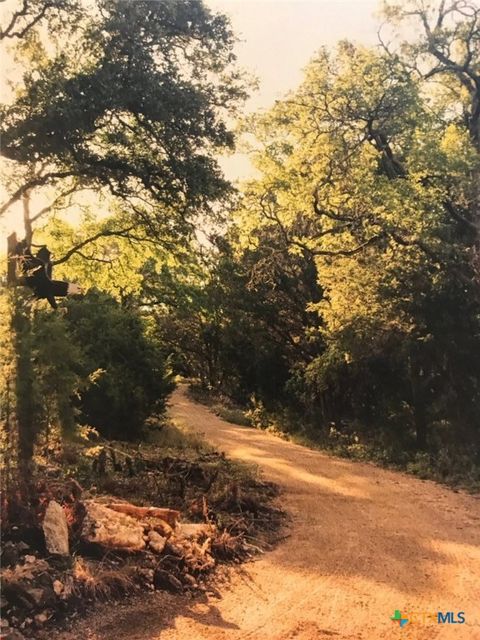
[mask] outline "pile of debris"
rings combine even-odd
[[[138,589],[165,589],[184,593],[207,590],[206,579],[216,564],[216,559],[232,559],[253,555],[254,551],[243,538],[218,529],[212,522],[180,523],[180,511],[158,507],[142,507],[104,496],[96,499],[82,499],[79,485],[67,493],[69,498],[51,499],[39,502],[37,536],[31,536],[32,528],[23,530],[21,526],[11,526],[1,555],[3,589],[0,603],[2,622],[0,637],[6,640],[19,640],[23,637],[48,637],[48,622],[73,617],[95,600],[116,598]],[[204,513],[208,513],[208,506],[204,504]]]

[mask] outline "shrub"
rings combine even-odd
[[[80,422],[96,428],[103,435],[109,438],[132,440],[141,435],[141,430],[147,417],[154,413],[161,413],[165,407],[166,400],[174,385],[168,364],[154,339],[147,334],[142,318],[137,311],[123,307],[112,296],[96,291],[91,291],[81,300],[70,301],[67,317],[74,340],[83,346],[84,353],[84,374],[89,376],[91,384],[79,394]]]

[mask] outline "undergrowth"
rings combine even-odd
[[[252,398],[249,407],[240,407],[223,395],[211,392],[193,384],[189,390],[190,396],[195,400],[208,406],[217,415],[225,420],[239,425],[262,429],[284,439],[337,456],[363,462],[372,462],[378,465],[403,471],[426,480],[433,480],[451,487],[464,489],[473,493],[480,492],[480,465],[473,460],[471,453],[454,446],[444,446],[435,451],[426,452],[403,448],[380,440],[368,440],[358,432],[351,428],[346,432],[333,425],[323,428],[311,424],[303,417],[286,410],[273,413],[268,411],[263,404]]]
[[[117,600],[139,590],[167,589],[174,592],[194,594],[207,588],[215,579],[214,568],[220,563],[240,563],[269,548],[278,541],[285,515],[273,502],[279,493],[276,485],[264,481],[255,467],[228,459],[196,435],[171,422],[152,419],[146,432],[146,440],[137,443],[103,440],[91,429],[82,440],[65,445],[46,443],[38,450],[26,490],[10,490],[2,501],[2,537],[6,544],[1,555],[3,592],[7,597],[5,611],[9,625],[29,638],[48,638],[53,625],[67,624],[96,601]],[[160,556],[148,552],[132,553],[95,547],[84,542],[80,533],[84,514],[84,500],[103,501],[113,497],[141,506],[167,507],[181,512],[181,522],[205,524],[211,532],[209,554],[205,556],[200,543],[185,549],[173,534]],[[69,525],[70,555],[60,563],[46,552],[41,526],[42,516],[51,499],[62,505]]]
[[[273,543],[281,525],[282,513],[271,502],[278,494],[278,489],[274,484],[262,480],[257,468],[252,465],[230,459],[217,451],[199,436],[170,422],[151,429],[148,441],[137,444],[114,441],[101,441],[90,449],[77,449],[75,461],[70,450],[70,463],[63,468],[63,473],[76,478],[84,488],[93,495],[107,494],[120,497],[140,505],[158,505],[180,510],[185,520],[195,522],[209,520],[234,535],[242,534],[251,542],[264,547]],[[103,454],[103,468],[99,469],[95,462]]]

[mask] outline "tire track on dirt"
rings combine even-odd
[[[172,418],[193,431],[203,433],[210,442],[230,456],[257,464],[267,479],[282,486],[281,504],[291,517],[290,536],[275,549],[233,574],[220,599],[202,597],[190,600],[159,593],[97,616],[96,621],[82,637],[92,640],[355,640],[480,640],[480,498],[368,464],[340,459],[282,440],[264,432],[227,423],[188,397],[183,386],[172,395],[169,411]],[[396,609],[405,612],[465,611],[467,624],[445,625],[411,623],[402,629],[390,619]]]

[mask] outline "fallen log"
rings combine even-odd
[[[167,508],[151,507],[141,507],[128,503],[109,503],[105,506],[115,511],[126,514],[137,519],[152,518],[158,518],[167,523],[170,527],[175,528],[180,515],[179,511]]]

